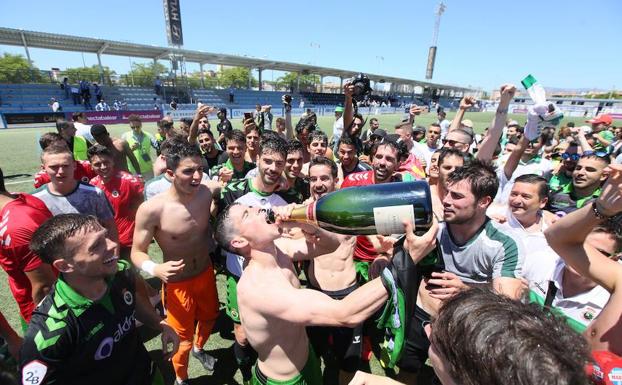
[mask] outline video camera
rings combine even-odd
[[[370,85],[370,80],[364,73],[360,73],[347,81],[354,87],[353,99],[359,102],[363,100],[372,93],[372,89]]]

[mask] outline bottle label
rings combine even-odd
[[[399,205],[395,206],[376,207],[373,209],[375,226],[377,233],[381,235],[398,234],[403,234],[404,232],[403,220],[409,220],[414,224],[415,222],[414,209],[412,205]]]

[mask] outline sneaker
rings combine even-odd
[[[210,355],[204,350],[202,349],[198,352],[197,352],[193,349],[190,351],[192,352],[192,356],[199,360],[205,369],[206,370],[210,373],[214,371],[214,367],[217,360],[216,358]]]
[[[187,380],[183,380],[181,381],[175,380],[174,385],[189,385],[189,382]]]

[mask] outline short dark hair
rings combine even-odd
[[[461,384],[468,385],[482,384],[493,385],[507,384],[509,378],[519,378],[521,384],[549,384],[566,385],[587,383],[584,366],[590,359],[587,341],[580,335],[576,333],[561,319],[546,313],[538,305],[525,303],[495,293],[489,289],[476,287],[461,291],[444,302],[432,324],[430,338],[432,345],[446,365],[450,376]]]
[[[4,177],[3,172],[1,167],[0,169],[0,192],[6,192],[5,184],[4,179]]]
[[[399,144],[395,141],[391,140],[383,140],[382,142],[378,142],[376,143],[371,147],[370,154],[372,157],[376,155],[377,150],[381,147],[390,147],[394,150],[396,151],[398,160],[400,159],[401,153]]]
[[[309,169],[309,173],[311,172],[310,171],[313,166],[322,165],[328,166],[330,168],[332,177],[337,179],[338,173],[338,168],[335,162],[328,158],[324,156],[320,156],[313,158],[310,160]]]
[[[206,134],[212,138],[212,139],[214,138],[213,134],[209,128],[202,128],[198,130],[197,136],[202,134]]]
[[[595,159],[600,161],[606,165],[604,166],[609,166],[611,162],[610,156],[608,155],[604,156],[600,156],[596,154],[600,152],[593,152],[586,154],[582,155],[580,159]]]
[[[85,114],[82,112],[74,112],[72,115],[72,121],[78,121],[78,119],[82,118],[86,118]]]
[[[301,119],[297,124],[295,128],[296,133],[297,135],[302,133],[306,128],[308,132],[310,132],[315,131],[317,127],[316,126],[314,122],[307,118],[308,119]]]
[[[258,152],[260,156],[267,153],[276,153],[282,156],[283,159],[285,160],[287,156],[287,142],[283,139],[277,135],[266,140],[261,140],[259,144],[259,152]]]
[[[227,144],[230,141],[235,141],[240,142],[246,145],[246,139],[245,134],[240,130],[234,129],[225,133],[225,140]]]
[[[309,140],[311,142],[315,140],[321,140],[326,146],[328,143],[328,138],[326,134],[322,131],[320,130],[316,130],[311,133]]]
[[[534,174],[526,174],[520,176],[516,178],[514,183],[522,183],[533,184],[538,185],[538,195],[540,199],[548,197],[549,192],[549,188],[548,183],[546,179],[538,175]]]
[[[441,127],[439,123],[434,122],[429,125],[431,127],[436,127],[441,128]]]
[[[130,122],[135,121],[143,123],[139,115],[135,114],[130,114],[127,118],[129,123]]]
[[[373,117],[369,119],[370,124],[375,121],[376,122],[378,122],[378,119],[374,117]]]
[[[230,211],[232,207],[239,205],[239,203],[235,202],[224,208],[224,209],[218,216],[216,224],[215,234],[214,235],[217,242],[220,247],[232,253],[238,253],[230,244],[237,234],[234,230],[233,225],[230,214]]]
[[[158,127],[159,127],[165,130],[169,130],[173,127],[174,123],[167,119],[162,119],[157,122]]]
[[[66,143],[64,139],[59,133],[52,132],[49,132],[42,134],[40,138],[39,139],[39,144],[41,149],[43,150],[53,143],[61,142],[66,144]]]
[[[438,161],[439,168],[446,158],[454,156],[455,157],[462,158],[464,163],[465,164],[472,159],[471,155],[454,148],[450,148],[444,147],[439,150],[436,150],[440,152],[440,153]]]
[[[166,157],[169,153],[174,152],[177,146],[182,145],[187,142],[185,139],[170,138],[163,141],[160,145],[160,155]]]
[[[63,130],[73,127],[73,122],[70,122],[63,119],[60,119],[56,121],[56,128],[58,133],[59,133]]]
[[[338,149],[341,144],[355,146],[356,148],[356,144],[354,142],[353,138],[349,135],[342,135],[339,140],[338,145]]]
[[[494,200],[498,190],[499,183],[494,166],[490,162],[474,159],[460,167],[456,168],[448,177],[447,184],[451,184],[466,180],[470,184],[471,190],[477,201],[487,196]]]
[[[302,152],[304,155],[304,145],[298,140],[293,139],[288,142],[287,147],[287,154],[290,154],[296,152]]]
[[[89,215],[71,213],[73,214],[60,214],[52,217],[43,223],[34,233],[30,242],[30,249],[45,262],[50,264],[57,259],[65,259],[72,256],[73,250],[67,250],[66,245],[66,240],[82,230],[93,230],[101,226],[96,217]]]
[[[104,146],[99,144],[95,144],[88,149],[87,153],[89,161],[95,156],[107,156],[112,158],[113,156],[112,152],[108,148]]]
[[[193,121],[193,119],[189,118],[181,118],[180,121],[181,122],[187,125],[187,126],[191,126]]]
[[[201,153],[196,145],[192,145],[187,142],[179,141],[179,143],[175,145],[174,150],[165,155],[166,161],[166,165],[167,169],[174,171],[179,165],[180,161],[186,158],[193,157],[201,157]]]
[[[592,232],[609,234],[614,237],[615,243],[615,248],[616,252],[622,252],[622,235],[614,223],[610,221],[608,221],[598,225],[592,229]]]

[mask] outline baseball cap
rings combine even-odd
[[[592,381],[593,384],[600,385],[608,385],[619,384],[622,380],[622,357],[608,351],[593,351],[592,356],[594,361],[593,364],[588,364],[586,368],[586,372]]]
[[[593,119],[585,121],[586,123],[595,124],[602,124],[600,123],[608,124],[608,125],[612,124],[612,119],[611,115],[607,114],[603,114]]]
[[[90,131],[92,136],[94,136],[94,137],[103,135],[108,134],[108,132],[105,126],[101,124],[94,124],[93,126],[92,124]]]
[[[370,139],[374,137],[378,137],[382,139],[384,139],[387,135],[386,131],[382,129],[377,129],[370,135]]]
[[[520,126],[518,122],[515,120],[510,120],[507,125],[507,127],[516,126]],[[464,125],[464,122],[463,123]]]
[[[335,112],[343,112],[344,110],[344,108],[340,106],[339,106],[335,108]]]
[[[416,126],[413,128],[413,132],[415,133],[419,132],[420,133],[424,133],[426,132],[426,128],[422,126]]]
[[[461,124],[464,126],[471,128],[473,128],[473,122],[469,119],[466,119],[462,120]]]
[[[227,109],[225,108],[220,108],[218,112],[221,113],[225,114],[227,113]]]

